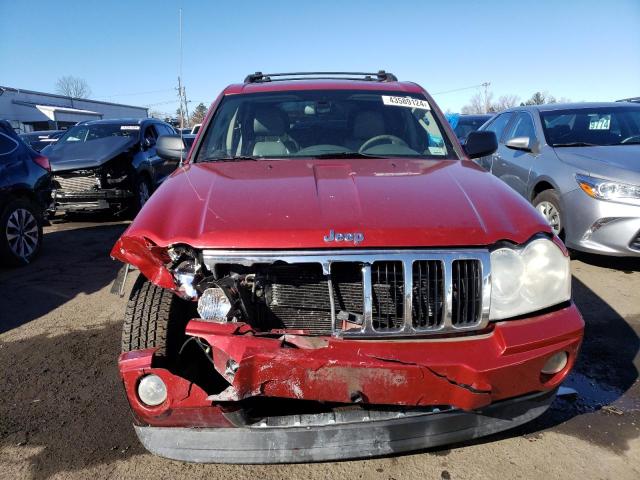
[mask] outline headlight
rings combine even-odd
[[[590,196],[597,199],[625,203],[636,204],[640,203],[640,186],[616,182],[580,174],[576,174],[576,180],[581,189]]]
[[[571,293],[571,277],[569,259],[552,240],[541,238],[533,241],[520,249],[508,248],[501,248],[491,252],[491,273],[492,281],[490,319],[495,320],[512,317],[539,310],[561,303],[570,299]]]

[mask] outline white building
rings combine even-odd
[[[41,130],[64,129],[81,121],[116,118],[148,118],[148,108],[87,99],[79,99],[66,96],[0,86],[0,119],[8,120],[19,133]]]

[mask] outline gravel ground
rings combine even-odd
[[[337,478],[389,479],[590,478],[640,479],[640,388],[638,384],[640,313],[640,262],[587,256],[572,261],[575,299],[587,322],[586,339],[577,368],[566,384],[578,390],[578,397],[558,399],[545,416],[519,429],[469,443],[407,455],[372,460],[273,466],[194,465],[165,460],[148,454],[137,441],[116,368],[125,299],[110,294],[110,287],[120,265],[108,259],[108,251],[127,223],[91,219],[59,220],[47,228],[42,255],[30,266],[17,269],[0,269],[0,365],[4,374],[0,389],[0,478],[66,479],[77,478],[193,478],[222,479],[265,478],[314,479]]]

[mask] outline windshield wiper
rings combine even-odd
[[[367,154],[359,152],[336,152],[332,153],[323,153],[315,155],[310,155],[314,158],[320,159],[327,158],[379,158],[377,159],[383,158],[387,158],[383,156]]]
[[[569,142],[567,143],[558,143],[551,145],[554,147],[577,147],[596,146],[601,146],[601,145],[585,142]]]
[[[253,161],[257,161],[261,159],[260,157],[240,155],[236,156],[218,157],[209,157],[197,162],[217,162],[215,161],[223,162],[242,161],[246,160]]]

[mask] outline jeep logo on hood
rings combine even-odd
[[[340,242],[344,241],[349,242],[353,242],[355,246],[360,243],[364,240],[364,234],[360,232],[347,233],[343,233],[335,232],[332,228],[329,232],[329,234],[324,236],[324,241],[328,243],[331,242]]]

